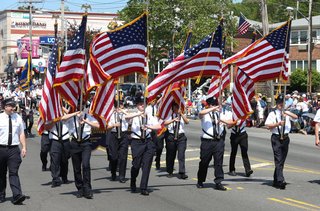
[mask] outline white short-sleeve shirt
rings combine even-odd
[[[131,131],[132,131],[131,137],[136,139],[140,139],[141,135],[141,132],[142,118],[141,116],[137,116],[133,118],[132,121]],[[158,124],[157,118],[156,118],[150,115],[147,115],[146,125],[151,126]],[[149,138],[151,137],[151,129],[147,129],[146,132],[146,137]]]
[[[180,119],[179,131],[177,132],[180,134],[185,133],[184,129],[185,123],[182,117]],[[173,134],[175,133],[174,129],[176,125],[179,122],[174,122],[170,124],[167,127],[169,133]],[[171,120],[178,117],[178,115],[173,113],[167,120]]]
[[[22,118],[19,114],[15,113],[14,112],[11,116],[12,126],[12,146],[21,144],[20,143],[20,136],[23,132],[24,134],[24,124]],[[8,145],[9,131],[9,116],[4,112],[0,114],[0,120],[1,118],[0,125],[0,145]]]
[[[265,122],[265,125],[272,124],[274,124],[281,121],[281,112],[278,108],[277,110],[273,111],[270,112]],[[288,116],[286,116],[285,119],[285,129],[284,133],[289,133],[291,130],[291,124],[290,120],[294,120]],[[278,127],[276,127],[270,130],[274,134],[279,134],[278,128],[279,128],[280,132],[283,130],[281,125]]]
[[[127,131],[128,129],[128,122],[126,121],[124,113],[120,112],[118,115],[119,115],[119,119],[121,119],[121,131]],[[116,121],[117,118],[117,113],[118,112],[114,111],[110,118],[109,122],[108,123],[109,126],[114,124],[119,121]],[[116,132],[116,128],[112,128],[111,130],[112,132]]]
[[[219,125],[219,127],[216,126],[215,128],[216,130],[216,134],[222,135],[222,134],[224,131],[224,126],[225,124],[221,122],[219,123],[218,124],[218,119],[219,119],[218,115],[220,115],[220,119],[227,120],[231,120],[232,118],[232,112],[228,111],[224,111],[226,112],[210,112],[204,115],[201,121],[202,130],[204,130],[205,132],[202,131],[202,135],[201,136],[202,138],[211,139],[214,134],[213,133],[213,123],[214,121],[215,125]]]

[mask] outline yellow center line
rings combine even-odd
[[[244,188],[242,187],[237,187],[238,190],[244,190]]]
[[[269,200],[280,203],[295,207],[297,207],[303,209],[310,210],[310,208],[299,205],[285,201],[279,199],[273,198],[268,198]]]
[[[296,200],[294,199],[288,198],[284,198],[285,200],[293,202],[304,205],[319,209],[320,209],[320,206],[319,206],[312,204],[301,201]]]

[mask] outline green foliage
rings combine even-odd
[[[269,23],[276,23],[288,20],[288,14],[286,10],[287,7],[291,7],[295,9],[297,8],[297,0],[267,0],[268,14]],[[240,11],[249,19],[259,21],[261,22],[260,5],[260,1],[256,0],[244,0],[240,3],[234,4],[233,7],[236,15],[240,15]],[[299,2],[299,12],[303,14],[304,16],[308,16],[308,1]],[[313,16],[320,14],[320,1],[314,1],[313,6]],[[298,13],[298,18],[303,18],[303,16]],[[294,11],[294,15],[296,15]]]
[[[306,91],[307,89],[307,71],[301,70],[302,69],[297,69],[291,74],[290,79],[290,90],[293,91],[293,90]],[[313,70],[312,73],[312,91],[317,91],[320,87],[320,73],[315,70]]]

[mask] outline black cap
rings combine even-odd
[[[283,103],[284,98],[283,95],[279,95],[276,99],[276,104],[280,104]]]
[[[144,97],[143,96],[138,96],[138,98],[137,96],[135,100],[136,104],[144,103]]]
[[[218,104],[218,99],[215,97],[210,97],[206,99],[207,104],[210,105],[217,106]]]
[[[2,106],[4,107],[8,105],[16,106],[16,102],[11,98],[8,98],[2,101]]]

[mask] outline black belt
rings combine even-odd
[[[245,134],[247,132],[245,131],[241,132],[238,132],[240,133],[234,132],[235,133],[231,132],[231,135],[236,135],[240,136]]]
[[[142,141],[143,142],[147,140],[150,140],[152,138],[150,137],[145,138],[147,139],[142,139],[132,138],[132,140],[138,141]]]
[[[201,141],[212,141],[217,142],[221,140],[222,139],[216,139],[218,138],[215,139],[211,138],[209,139],[201,137]]]
[[[289,135],[290,134],[287,133],[283,134],[283,136],[284,140],[286,137],[287,139]],[[274,134],[274,132],[272,135],[277,137],[281,137],[282,136],[278,134]]]
[[[59,143],[64,143],[69,142],[69,139],[61,140],[51,139],[54,141],[61,142]]]
[[[12,148],[20,146],[18,145],[9,145],[11,146],[7,145],[0,145],[0,148]]]

